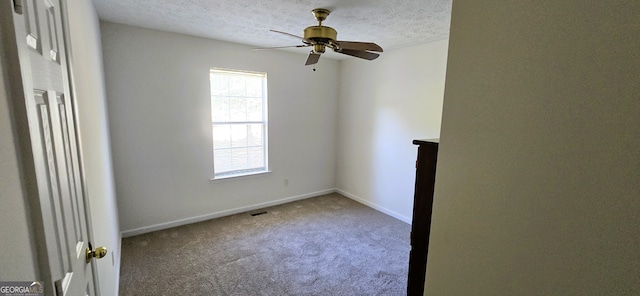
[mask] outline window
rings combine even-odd
[[[214,68],[210,70],[212,126],[214,166],[214,179],[267,172],[268,168],[267,145],[267,74],[263,73],[231,70]]]

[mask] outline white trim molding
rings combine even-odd
[[[273,206],[304,199],[336,192],[336,189],[328,189],[320,191],[305,194],[257,204],[235,208],[231,209],[207,214],[158,224],[127,230],[121,232],[123,238],[134,236],[151,232],[190,224],[204,221],[254,210]]]
[[[121,234],[122,238],[134,236],[156,231],[185,225],[236,214],[264,208],[313,197],[333,193],[338,193],[366,206],[374,209],[397,219],[406,223],[411,224],[411,217],[407,217],[383,207],[379,206],[353,194],[340,189],[334,188],[285,198],[268,202],[231,209],[207,214],[153,225],[122,231]]]
[[[364,205],[386,214],[406,223],[411,224],[412,222],[412,217],[407,217],[381,206],[375,204],[355,195],[345,191],[341,189],[335,189],[335,193],[336,192],[345,196]]]

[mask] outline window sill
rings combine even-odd
[[[267,171],[263,171],[253,172],[242,174],[237,174],[225,176],[211,178],[209,182],[214,182],[216,183],[221,182],[225,182],[238,180],[254,178],[263,175],[268,174],[273,172],[268,170]]]

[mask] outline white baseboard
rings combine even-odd
[[[411,217],[407,217],[391,210],[368,201],[355,195],[340,189],[328,189],[324,190],[285,198],[273,201],[236,208],[207,214],[199,216],[176,220],[168,222],[127,230],[121,232],[121,237],[124,238],[151,232],[180,226],[204,221],[254,210],[282,204],[295,201],[331,193],[336,192],[362,204],[386,214],[406,223],[411,224]]]
[[[383,207],[370,202],[364,199],[341,189],[335,189],[335,192],[339,193],[347,197],[365,205],[369,207],[379,211],[395,218],[406,223],[412,224],[411,217],[407,217],[398,213]]]
[[[331,193],[336,192],[336,189],[327,189],[320,191],[314,192],[296,196],[289,197],[273,201],[241,207],[207,214],[199,216],[182,219],[138,228],[129,230],[122,231],[120,235],[124,238],[151,232],[175,227],[199,222],[231,215],[245,212],[295,201]]]

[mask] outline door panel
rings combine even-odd
[[[22,8],[24,16],[25,22],[24,20],[25,25],[26,41],[27,45],[37,52],[42,53],[42,48],[40,38],[40,28],[37,24],[37,20],[38,20],[36,12],[35,0],[26,0]]]
[[[41,270],[47,295],[94,295],[92,268],[86,259],[86,250],[89,246],[90,230],[86,210],[85,193],[82,176],[82,161],[78,152],[77,121],[75,117],[74,104],[70,87],[63,29],[64,13],[61,0],[16,0],[22,4],[22,9],[13,13],[13,23],[20,68],[20,73],[12,73],[21,77],[24,94],[24,98],[16,98],[15,104],[22,104],[27,123],[30,141],[27,148],[32,152],[34,177],[37,188],[37,203],[42,219],[42,225],[36,226],[42,230],[46,245],[41,252],[45,252],[47,262],[41,262],[41,266],[47,266],[47,270]]]

